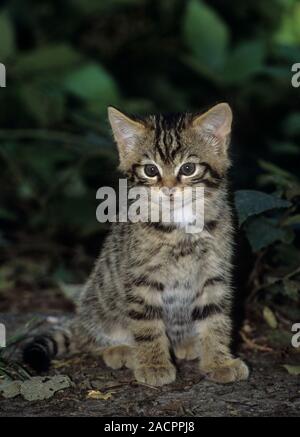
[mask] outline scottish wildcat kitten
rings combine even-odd
[[[141,382],[158,386],[175,381],[176,370],[171,357],[170,350],[179,359],[199,359],[199,369],[212,381],[223,383],[246,379],[248,375],[248,368],[241,359],[233,357],[230,350],[231,334],[230,312],[232,295],[231,280],[232,231],[231,211],[227,199],[227,184],[226,175],[230,162],[228,151],[232,114],[227,103],[217,105],[202,115],[183,114],[171,116],[150,116],[144,119],[130,118],[111,106],[108,110],[109,119],[118,148],[120,160],[120,168],[127,176],[133,186],[143,186],[147,189],[165,187],[172,188],[168,195],[175,197],[187,186],[204,186],[204,229],[197,233],[186,233],[183,222],[115,223],[103,246],[101,254],[81,295],[77,316],[69,327],[42,334],[27,345],[24,351],[24,360],[37,369],[45,369],[51,358],[89,346],[94,352],[98,350],[106,364],[115,369],[124,366],[132,368],[136,379]]]

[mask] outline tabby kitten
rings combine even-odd
[[[204,227],[201,233],[186,233],[185,222],[137,222],[115,223],[105,242],[100,255],[81,295],[77,315],[69,327],[53,330],[37,337],[27,345],[24,351],[24,360],[37,369],[45,369],[53,357],[84,349],[89,345],[90,349],[100,354],[107,365],[115,369],[125,366],[132,368],[137,381],[155,386],[159,386],[173,382],[176,376],[176,369],[171,356],[188,360],[199,359],[199,371],[215,382],[224,383],[247,379],[249,373],[246,364],[240,359],[233,356],[230,350],[231,336],[231,322],[230,315],[232,295],[231,278],[232,236],[233,232],[230,206],[227,200],[227,171],[230,164],[228,149],[232,118],[232,113],[228,104],[222,102],[203,114],[182,114],[169,116],[157,115],[144,118],[130,118],[111,106],[107,111],[120,156],[120,168],[127,176],[132,185],[156,188],[167,187],[172,189],[166,196],[174,197],[185,187],[204,187]]]

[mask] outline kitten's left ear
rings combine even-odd
[[[220,103],[213,107],[205,113],[201,115],[194,118],[192,122],[192,127],[196,129],[208,139],[212,141],[217,144],[223,148],[227,149],[229,137],[231,131],[232,117],[232,112],[230,106],[226,103]]]
[[[110,106],[108,109],[108,116],[111,126],[115,140],[117,144],[121,163],[121,167],[126,167],[126,161],[129,161],[132,154],[136,149],[139,139],[145,132],[145,127],[142,123],[132,119],[115,108]]]

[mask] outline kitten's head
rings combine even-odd
[[[165,203],[166,197],[174,203],[172,208],[176,209],[174,202],[179,199],[186,187],[204,187],[204,192],[208,193],[217,192],[225,178],[230,162],[228,155],[228,149],[232,118],[232,113],[228,104],[222,103],[215,106],[203,114],[193,114],[153,115],[143,118],[131,118],[110,106],[108,110],[109,119],[118,148],[120,161],[120,170],[126,173],[135,186],[147,188],[151,193],[157,192],[160,199]],[[194,194],[191,194],[191,200],[194,200]]]
[[[218,183],[225,176],[230,163],[228,155],[228,149],[232,118],[232,113],[228,104],[222,103],[215,106],[203,114],[191,114],[153,115],[143,118],[131,118],[112,107],[108,108],[109,119],[118,148],[120,161],[120,169],[132,177],[136,184],[143,184],[149,186],[169,187],[168,188],[198,185],[211,186]]]

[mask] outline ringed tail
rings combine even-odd
[[[58,358],[70,352],[72,336],[70,331],[61,329],[56,329],[51,331],[43,333],[34,337],[23,349],[23,361],[33,369],[38,372],[44,372],[48,370],[53,359]]]

